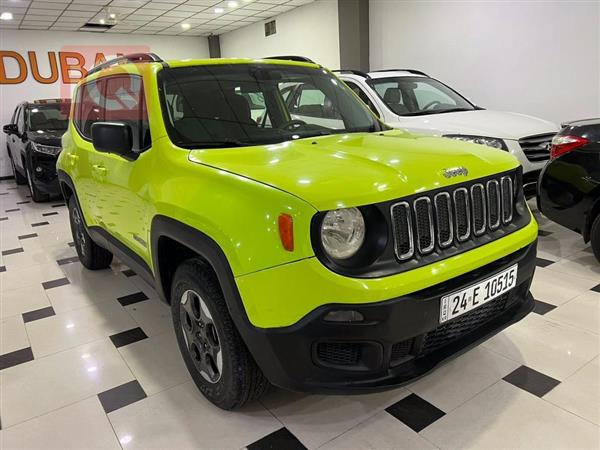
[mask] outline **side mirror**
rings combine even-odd
[[[129,160],[135,160],[138,155],[133,150],[133,139],[131,126],[127,124],[118,122],[95,122],[91,128],[92,141],[94,148],[98,151],[108,153],[113,153],[121,156]]]
[[[17,125],[15,124],[7,124],[3,126],[3,132],[7,134],[17,134],[18,132]]]

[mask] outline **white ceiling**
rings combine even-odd
[[[153,1],[140,0],[0,0],[0,12],[11,12],[14,17],[12,21],[0,21],[0,29],[46,30],[61,31],[76,31],[89,22],[100,24],[102,19],[108,24],[116,23],[107,33],[127,33],[161,35],[204,36],[212,34],[221,34],[277,15],[313,1],[309,0],[160,0]],[[183,23],[191,25],[189,29],[182,28]],[[218,8],[223,8],[222,14],[214,11]],[[111,14],[117,15],[115,20],[110,19]]]

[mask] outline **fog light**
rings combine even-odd
[[[35,170],[37,173],[41,173],[43,171],[42,167],[38,166],[35,169]]]
[[[360,322],[364,321],[364,316],[360,312],[352,310],[339,310],[335,311],[330,311],[325,315],[324,320],[330,322]]]

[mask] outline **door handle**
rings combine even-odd
[[[94,171],[98,173],[99,174],[104,175],[106,174],[107,170],[104,166],[99,164],[96,164],[92,166]]]

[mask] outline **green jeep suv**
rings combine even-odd
[[[225,59],[163,61],[151,53],[121,57],[95,68],[77,86],[58,168],[61,189],[69,204],[74,241],[82,264],[91,270],[108,268],[114,254],[155,287],[160,297],[170,305],[177,338],[185,363],[200,391],[220,408],[232,409],[260,396],[270,384],[297,391],[332,393],[365,392],[390,388],[414,379],[524,317],[534,306],[529,290],[535,267],[537,225],[524,199],[519,161],[503,151],[459,141],[414,135],[384,126],[345,84],[321,66],[300,59]]]

